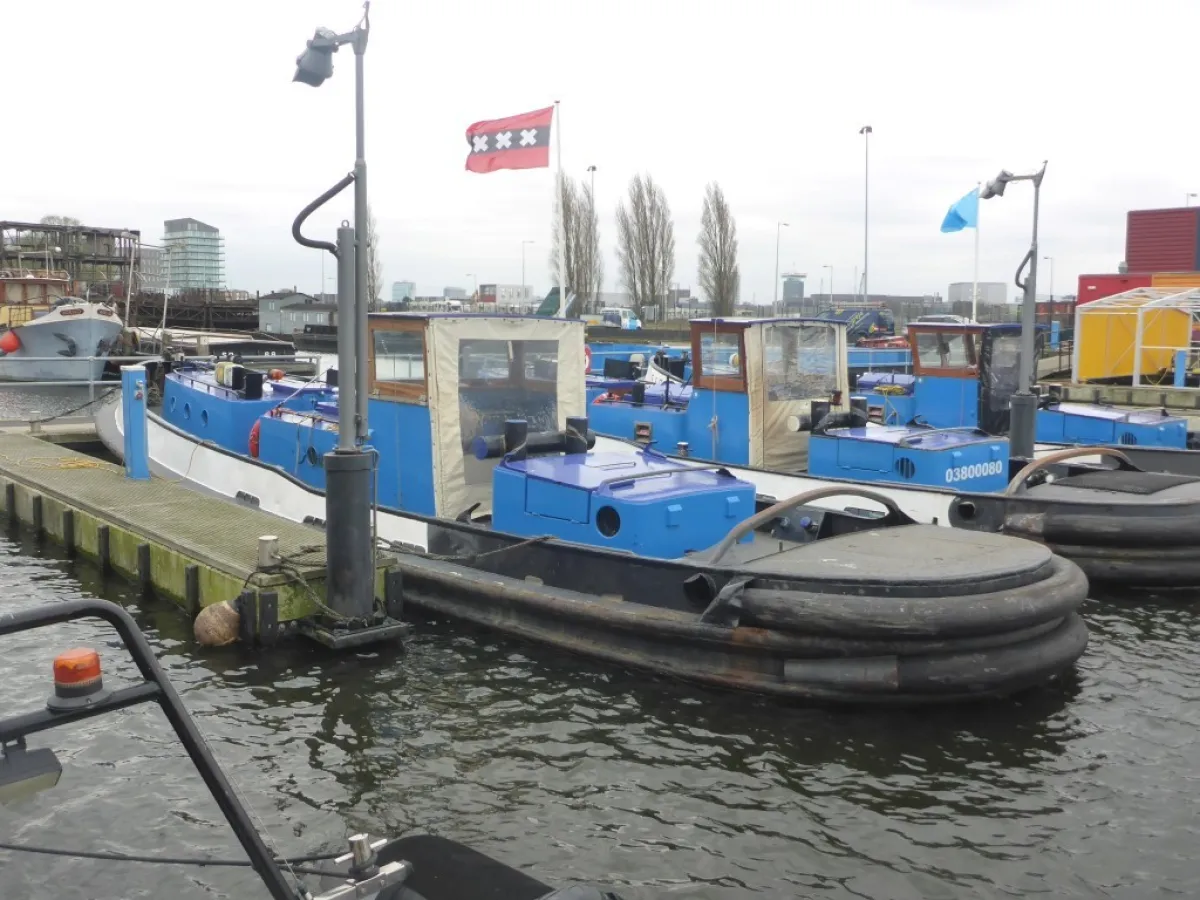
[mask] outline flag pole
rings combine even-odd
[[[567,239],[565,217],[565,187],[561,153],[561,137],[560,102],[556,100],[554,104],[554,125],[557,165],[557,171],[555,189],[557,193],[559,244],[559,266],[560,315],[565,317],[568,311],[566,286],[567,276],[566,262],[567,258]]]
[[[977,182],[976,195],[976,216],[974,242],[974,262],[971,315],[972,321],[977,322],[977,311],[979,272],[979,257],[980,235],[978,201],[981,184],[981,182]]]

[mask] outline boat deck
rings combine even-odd
[[[25,521],[40,533],[133,578],[142,588],[167,595],[193,614],[208,605],[238,598],[248,592],[255,596],[261,626],[264,601],[271,609],[269,626],[314,614],[323,602],[326,558],[324,531],[319,527],[284,520],[250,506],[198,492],[180,482],[162,479],[138,481],[126,477],[124,469],[26,433],[0,432],[0,480],[8,522]],[[278,537],[278,551],[285,563],[280,569],[258,570],[258,538],[267,535]],[[382,581],[391,557],[381,557],[377,570],[377,583]]]

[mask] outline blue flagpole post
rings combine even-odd
[[[122,409],[124,462],[127,477],[136,480],[149,480],[151,476],[148,459],[148,443],[146,413],[147,378],[144,363],[121,366],[122,392]]]

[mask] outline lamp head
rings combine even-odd
[[[336,42],[337,35],[325,28],[317,28],[313,39],[308,41],[306,49],[296,60],[296,70],[293,80],[315,87],[319,86],[333,74],[332,54],[339,48]]]
[[[1007,183],[1013,179],[1012,173],[1007,170],[1002,170],[996,177],[988,182],[980,194],[980,199],[989,199],[992,197],[1003,196]]]

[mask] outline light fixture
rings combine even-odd
[[[61,777],[62,767],[54,752],[47,748],[28,749],[23,738],[19,738],[14,741],[3,744],[0,756],[0,804],[13,803],[55,786]]]

